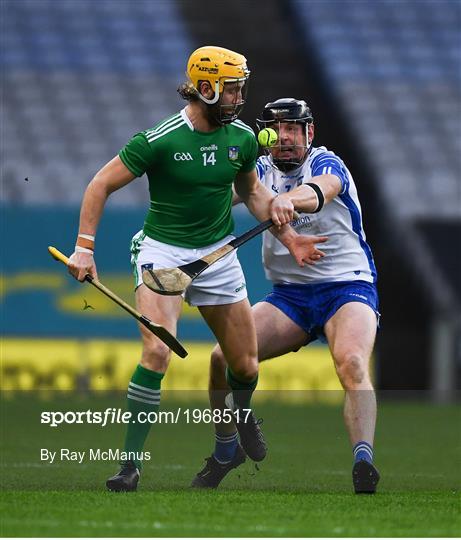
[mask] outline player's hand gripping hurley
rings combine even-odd
[[[154,323],[150,319],[138,312],[132,307],[116,295],[98,280],[87,274],[84,280],[90,283],[105,295],[125,310],[147,328],[169,347],[175,353],[182,358],[186,357],[188,353],[176,338],[162,326]],[[69,260],[65,255],[55,248],[50,246],[48,250],[55,259],[67,265],[68,265]]]
[[[142,275],[144,284],[153,291],[163,295],[181,295],[190,284],[190,283],[212,264],[216,262],[240,246],[269,228],[274,225],[273,221],[269,219],[259,224],[245,233],[200,259],[184,265],[174,268],[166,268],[151,270],[152,269],[144,270]]]

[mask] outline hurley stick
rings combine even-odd
[[[96,288],[125,310],[154,334],[170,348],[175,353],[182,358],[186,357],[188,353],[177,339],[166,329],[164,327],[153,322],[148,318],[140,313],[115,294],[98,280],[86,274],[85,280]],[[68,266],[69,259],[62,253],[54,247],[50,246],[48,248],[49,253],[57,260]]]
[[[153,291],[163,295],[178,295],[182,294],[192,281],[211,265],[254,237],[273,226],[272,220],[266,220],[250,230],[209,254],[200,259],[184,265],[175,268],[153,269],[144,270],[142,275],[144,284]]]

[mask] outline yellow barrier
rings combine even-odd
[[[134,368],[139,361],[141,350],[140,342],[131,341],[67,340],[3,339],[1,350],[1,375],[0,384],[2,390],[72,390],[85,389],[93,391],[102,390],[125,390]],[[341,390],[328,349],[321,346],[310,346],[276,359],[261,364],[258,390]],[[208,383],[209,359],[213,344],[190,342],[185,345],[189,353],[188,359],[183,360],[174,355],[162,385],[163,390],[206,390]]]
[[[26,292],[46,292],[54,294],[54,306],[58,312],[79,317],[101,317],[119,318],[126,317],[125,313],[112,301],[87,284],[82,287],[76,288],[74,282],[63,272],[56,273],[46,272],[25,272],[11,275],[0,274],[0,298],[3,300],[9,296]],[[134,293],[134,279],[129,273],[121,274],[105,273],[103,283],[133,306],[135,302]],[[184,303],[182,311],[182,317],[188,319],[200,319],[199,310]],[[94,309],[92,310],[83,310],[84,304],[84,298]]]

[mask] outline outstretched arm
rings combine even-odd
[[[322,251],[318,249],[317,244],[325,242],[328,238],[324,236],[316,236],[300,235],[287,223],[280,227],[272,227],[270,231],[290,252],[295,259],[298,265],[302,267],[306,264],[313,264],[325,255]],[[262,195],[268,197],[268,201],[272,204],[275,199],[267,189],[258,182],[264,190],[260,191]],[[235,205],[243,202],[242,198],[234,188],[233,195],[232,204]],[[272,213],[270,218],[274,219]]]
[[[323,206],[327,204],[339,194],[341,189],[341,181],[336,175],[330,174],[326,174],[312,177],[309,183],[314,184],[318,189],[307,184],[303,184],[288,192],[280,195],[272,201],[271,210],[275,215],[279,212],[278,205],[285,206],[288,200],[292,203],[295,209],[302,212],[311,213],[320,211]]]
[[[105,203],[110,194],[131,182],[135,177],[124,164],[117,155],[101,169],[94,177],[87,187],[82,202],[80,214],[79,235],[85,235],[78,237],[78,243],[85,244],[85,237],[94,237],[102,215]],[[68,267],[71,274],[80,281],[84,280],[87,273],[97,278],[97,272],[92,250],[84,247],[79,251],[75,251],[70,258]],[[92,240],[87,240],[90,246]]]
[[[274,198],[271,204],[271,217],[279,212],[279,206],[284,207],[289,200],[294,206],[295,210],[308,213],[314,213],[320,211],[325,204],[327,204],[338,195],[341,189],[341,181],[336,175],[328,174],[313,177],[308,184],[304,184],[286,193],[284,193]],[[304,263],[313,264],[326,254],[317,248],[316,244],[325,242],[328,238],[326,237],[317,237],[302,235],[283,230],[283,236],[278,239],[285,245],[296,260],[299,266],[304,266]]]
[[[236,178],[234,184],[235,192],[239,199],[247,206],[249,210],[260,222],[271,218],[276,226],[279,227],[290,222],[293,218],[294,208],[293,203],[288,199],[283,201],[273,210],[271,210],[271,204],[274,198],[268,189],[259,182],[255,169],[247,173],[239,173]]]
[[[297,263],[300,267],[304,267],[305,263],[312,265],[320,259],[325,256],[325,253],[318,248],[317,244],[326,242],[329,238],[325,236],[299,235],[290,225],[284,225],[283,227],[277,230],[274,226],[270,229],[271,233],[288,249],[290,253],[295,259]]]

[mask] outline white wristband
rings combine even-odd
[[[87,234],[78,234],[78,237],[80,237],[94,242],[95,240],[95,236]]]
[[[83,253],[94,254],[93,250],[79,246],[75,246],[75,252],[78,253]]]

